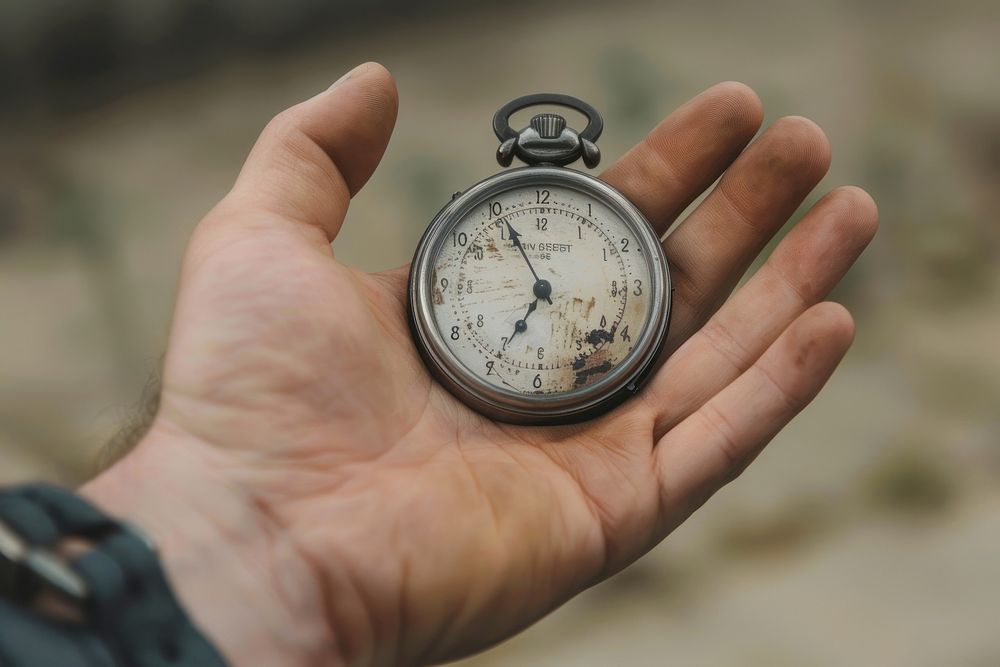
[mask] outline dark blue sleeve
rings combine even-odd
[[[52,621],[0,599],[0,667],[116,667],[117,663],[102,644],[92,634],[72,625]]]

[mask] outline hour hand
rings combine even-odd
[[[527,311],[523,318],[516,321],[514,331],[504,344],[502,349],[506,349],[506,348],[517,334],[526,331],[527,327],[527,318],[537,307],[537,298],[529,304]]]

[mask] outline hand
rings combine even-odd
[[[830,162],[827,140],[816,125],[802,118],[780,118],[747,148],[763,117],[754,92],[737,83],[718,84],[678,109],[602,176],[634,202],[662,234],[697,196],[723,175],[708,197],[663,241],[676,287],[667,360],[639,395],[600,419],[566,427],[521,427],[492,422],[469,410],[430,378],[411,341],[405,313],[407,267],[370,275],[338,262],[330,251],[351,199],[373,172],[386,146],[396,115],[396,91],[388,72],[367,63],[333,88],[277,116],[263,132],[230,194],[200,223],[187,249],[164,371],[161,407],[149,433],[132,453],[85,490],[112,511],[131,517],[155,535],[184,604],[235,665],[411,664],[457,658],[505,638],[642,555],[748,465],[774,435],[817,394],[853,340],[853,322],[843,306],[821,302],[872,238],[878,219],[873,201],[859,188],[839,188],[826,195],[792,228],[753,277],[727,300],[742,273],[823,176]]]

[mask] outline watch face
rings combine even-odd
[[[638,212],[611,188],[588,176],[566,169],[536,167],[499,174],[459,197],[438,216],[422,242],[414,268],[419,277],[411,284],[414,319],[426,356],[448,376],[451,391],[466,401],[477,394],[503,409],[504,405],[530,417],[567,413],[611,398],[652,359],[665,331],[667,283],[666,267],[658,241]]]

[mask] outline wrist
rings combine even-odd
[[[324,612],[324,604],[315,573],[264,507],[222,475],[223,464],[215,450],[177,431],[156,425],[132,453],[81,489],[81,493],[110,513],[135,523],[152,537],[177,598],[197,626],[234,667],[265,664],[276,667],[306,667],[341,664],[340,654]]]

